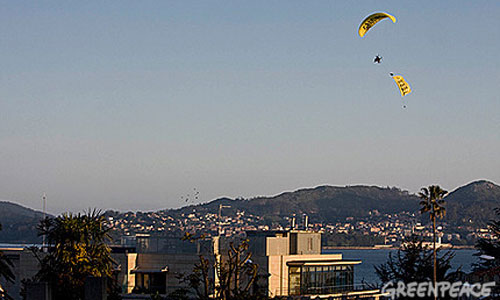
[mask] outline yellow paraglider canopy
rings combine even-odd
[[[393,16],[387,13],[383,12],[378,12],[380,13],[374,13],[365,18],[360,25],[358,31],[359,36],[362,37],[377,23],[382,20],[386,18],[390,18],[393,22],[394,23],[396,22],[396,18]]]
[[[403,97],[411,93],[411,89],[409,85],[404,79],[402,76],[396,75],[394,76],[392,76],[392,77],[396,83],[401,93],[402,98]]]

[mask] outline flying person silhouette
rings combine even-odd
[[[374,59],[374,63],[376,63],[380,64],[382,60],[382,57],[381,56],[377,54],[375,58]]]

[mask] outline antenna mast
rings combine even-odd
[[[46,217],[46,201],[47,197],[45,191],[42,195],[42,207],[43,217],[42,222],[44,222],[44,221]],[[42,235],[42,252],[46,251],[45,250],[45,235],[46,234]],[[45,223],[41,223],[43,224]]]

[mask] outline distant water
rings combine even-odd
[[[16,244],[4,243],[0,243],[0,248],[21,248],[34,247],[32,246],[39,247],[39,248],[43,245],[39,244]]]
[[[386,263],[390,252],[396,254],[397,250],[381,249],[357,250],[352,249],[347,250],[341,249],[337,250],[333,249],[334,250],[323,250],[323,253],[330,254],[340,253],[343,255],[343,259],[350,260],[359,260],[363,261],[360,265],[356,265],[354,269],[355,273],[355,284],[361,284],[363,280],[367,283],[379,283],[379,280],[375,272],[374,266]],[[452,261],[452,269],[454,270],[461,266],[462,267],[462,271],[467,272],[471,271],[471,265],[477,262],[477,257],[472,255],[478,251],[467,249],[461,250],[454,250],[455,256]]]
[[[361,250],[357,249],[330,249],[328,250],[323,250],[323,254],[333,254],[340,253],[343,255],[343,259],[348,260],[362,260],[361,264],[355,266],[355,284],[361,284],[363,281],[367,283],[380,283],[373,267],[381,264],[386,263],[390,252],[396,254],[397,250],[381,249],[365,249]],[[452,269],[455,270],[461,266],[463,272],[470,272],[472,268],[472,264],[477,262],[477,257],[473,256],[478,250],[460,249],[462,250],[454,250],[455,256],[452,261]],[[14,244],[0,243],[0,248],[9,247],[15,248],[20,247],[20,248],[34,246],[41,247],[41,244]]]

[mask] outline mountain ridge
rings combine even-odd
[[[301,188],[294,191],[288,191],[272,196],[260,196],[247,199],[222,197],[208,202],[175,209],[156,210],[180,218],[182,214],[194,211],[217,214],[220,204],[231,206],[226,213],[231,214],[238,210],[261,216],[267,222],[283,222],[284,218],[293,215],[308,214],[311,222],[332,223],[345,220],[347,217],[362,218],[368,217],[373,211],[380,214],[391,214],[405,212],[414,213],[417,218],[424,222],[428,222],[428,217],[418,216],[419,200],[418,196],[396,187],[383,187],[372,185],[355,185],[339,186],[322,185],[310,188]],[[500,207],[500,186],[488,180],[476,180],[459,187],[449,193],[446,197],[447,216],[443,220],[453,226],[483,226],[495,217],[493,208]],[[3,225],[3,229],[0,233],[0,242],[32,242],[40,240],[36,235],[36,225],[44,213],[20,205],[10,201],[0,201],[0,221]],[[116,211],[107,211],[117,216],[127,214]]]
[[[36,226],[43,217],[44,213],[21,205],[11,201],[4,200],[0,200],[0,222],[2,225],[2,229],[0,232],[0,242],[31,243],[36,243],[41,241],[41,238],[37,236]]]
[[[411,194],[407,191],[394,187],[383,187],[372,185],[337,186],[321,185],[313,188],[301,188],[294,191],[288,191],[272,196],[260,196],[249,199],[232,199],[225,197],[213,200],[205,203],[174,209],[163,210],[175,214],[188,212],[194,209],[203,212],[217,213],[218,204],[231,205],[233,209],[243,210],[258,215],[281,217],[304,213],[310,215],[311,220],[322,222],[334,222],[350,217],[366,217],[372,209],[382,213],[395,213],[405,211],[418,214],[420,200],[416,194]],[[488,180],[475,180],[453,190],[446,196],[448,215],[446,221],[453,225],[469,225],[473,223],[477,226],[485,226],[494,216],[493,208],[500,207],[500,186]],[[420,218],[424,223],[429,218]]]

